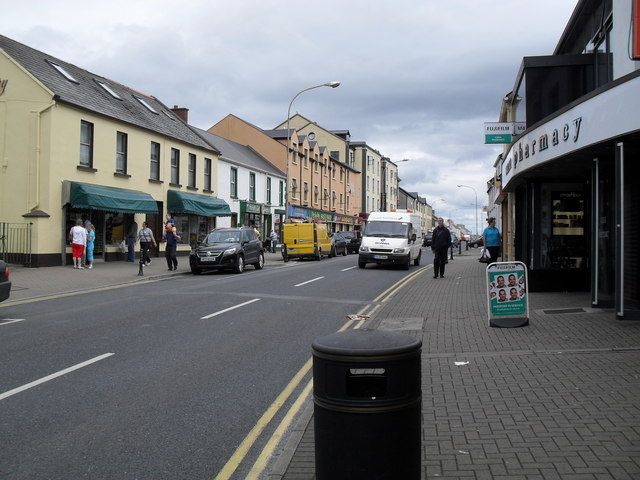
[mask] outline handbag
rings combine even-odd
[[[481,248],[481,255],[478,261],[481,263],[490,263],[490,254],[488,250],[483,248],[482,250]]]

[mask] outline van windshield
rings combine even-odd
[[[372,237],[385,237],[408,238],[409,224],[405,222],[371,221],[367,223],[364,235]]]

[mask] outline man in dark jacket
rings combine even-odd
[[[434,254],[434,278],[443,278],[444,276],[445,264],[447,260],[448,250],[451,245],[451,235],[449,230],[443,225],[443,220],[441,217],[437,219],[437,227],[433,230],[431,247]]]

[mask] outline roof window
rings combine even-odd
[[[46,60],[47,62],[69,81],[79,84],[79,83],[65,68],[58,64],[52,61],[48,60]]]
[[[144,99],[140,97],[134,95],[134,98],[139,102],[146,108],[151,112],[155,114],[158,114],[158,112]]]
[[[117,99],[122,100],[122,98],[107,84],[99,80],[95,79],[93,80],[104,90],[108,93],[114,98]]]

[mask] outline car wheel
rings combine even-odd
[[[322,250],[320,249],[318,249],[316,257],[318,261],[322,260]]]
[[[289,261],[289,257],[287,251],[286,245],[283,245],[282,248],[282,255],[284,263]]]
[[[358,261],[358,266],[360,269],[364,269],[366,266],[366,262],[360,261]]]
[[[244,259],[242,255],[238,255],[236,265],[233,269],[235,273],[243,273],[244,269]]]
[[[201,275],[202,273],[202,269],[197,268],[193,267],[191,267],[191,270],[192,274],[197,275]]]
[[[421,249],[420,251],[417,258],[415,259],[414,260],[414,264],[415,266],[419,266],[420,265],[421,257]]]
[[[258,262],[254,264],[255,269],[258,270],[263,269],[264,265],[264,254],[260,252]]]
[[[348,252],[347,248],[345,247],[342,254],[343,256],[347,256]]]
[[[404,264],[402,266],[404,270],[409,270],[411,262],[410,256],[407,260],[408,261]]]
[[[337,256],[337,254],[335,246],[332,246],[330,254],[329,253],[329,258],[333,258],[333,257]]]

